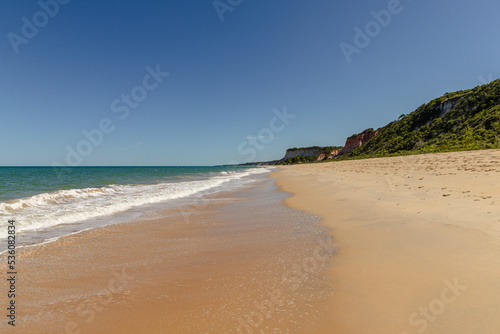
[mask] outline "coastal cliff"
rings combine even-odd
[[[437,117],[442,117],[447,113],[457,104],[460,99],[459,97],[454,97],[456,98],[451,98],[444,101],[440,103],[436,106],[436,108],[439,112],[439,116]]]
[[[281,165],[303,163],[307,163],[332,159],[335,159],[347,154],[365,144],[379,134],[379,130],[375,131],[372,129],[367,129],[361,133],[353,135],[347,139],[344,147],[320,147],[318,146],[302,148],[292,148],[287,150],[284,157],[282,159],[278,160],[264,162],[248,163],[244,165],[266,166],[267,165]]]
[[[361,133],[352,136],[347,139],[344,148],[339,151],[337,156],[339,156],[347,154],[351,152],[355,149],[363,145],[370,140],[380,133],[380,130],[375,131],[372,129],[367,129]]]
[[[346,140],[344,147],[313,147],[288,149],[282,159],[273,161],[245,164],[249,165],[271,165],[305,163],[333,159],[367,158],[427,153],[500,148],[500,79],[472,89],[448,93],[421,106],[409,114],[402,114],[399,118],[376,130],[368,129],[358,134],[353,135]]]
[[[274,164],[289,164],[309,162],[320,161],[331,159],[335,159],[347,154],[360,147],[372,139],[379,134],[379,130],[375,131],[372,129],[367,129],[361,133],[353,135],[346,140],[344,147],[320,147],[298,148],[288,149],[284,157],[280,160],[272,162]]]
[[[380,129],[380,134],[361,147],[356,149],[349,153],[349,157],[360,157],[364,158],[373,157],[427,153],[500,148],[500,80],[496,80],[490,83],[467,90],[448,93],[421,106],[408,115],[404,115]]]
[[[285,154],[285,155],[281,160],[281,161],[285,161],[289,159],[302,156],[305,157],[310,157],[323,155],[325,153],[325,149],[322,147],[310,147],[306,148],[296,148],[288,149]]]

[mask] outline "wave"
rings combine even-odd
[[[33,196],[0,203],[0,226],[5,225],[9,219],[15,219],[17,224],[17,232],[28,231],[108,216],[144,205],[157,203],[190,196],[216,189],[231,181],[239,180],[250,175],[270,172],[271,168],[252,168],[239,171],[224,171],[200,180],[176,182],[165,182],[154,184],[113,185],[97,188],[70,189],[38,194]],[[0,237],[6,237],[6,227],[0,231]]]

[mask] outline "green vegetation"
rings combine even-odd
[[[332,151],[337,149],[341,149],[343,147],[331,146],[324,147],[318,146],[313,146],[309,147],[299,148],[293,147],[295,148],[289,148],[287,151],[307,150],[316,150],[320,151],[320,149],[323,153],[324,154],[328,154]]]
[[[303,163],[311,163],[317,160],[319,156],[320,155],[315,155],[317,156],[312,156],[304,157],[306,156],[301,156],[290,158],[285,161],[278,164],[279,165],[285,165]]]
[[[473,89],[451,93],[447,93],[441,97],[421,106],[415,111],[407,115],[401,115],[399,119],[383,127],[377,136],[362,146],[356,149],[341,159],[363,158],[452,151],[472,150],[496,148],[500,148],[500,79],[489,84],[477,87]],[[442,111],[443,103],[447,101],[453,103],[451,109],[442,117]]]
[[[329,146],[327,147],[323,147],[323,154],[330,154],[332,151],[341,149],[344,147],[340,146]]]
[[[412,113],[400,115],[398,119],[379,129],[379,134],[347,155],[337,158],[341,160],[429,153],[472,150],[500,148],[500,79],[487,84],[471,89],[446,94],[420,107]],[[307,163],[316,162],[318,156],[305,157],[301,156],[289,159],[281,164]],[[321,149],[326,154],[343,147],[322,147],[314,146],[306,149]],[[353,138],[363,133],[370,133],[376,131],[371,128],[348,138]]]
[[[368,133],[372,133],[376,131],[372,128],[369,128],[360,133],[354,134],[347,138],[350,139],[354,138],[362,134]]]
[[[303,163],[309,163],[314,162],[318,159],[319,155],[318,153],[318,155],[310,156],[299,156],[287,159],[287,160],[279,163],[279,165],[283,165]],[[343,148],[340,146],[326,146],[328,147],[312,146],[314,147],[298,148],[293,148],[286,150],[288,151],[307,150],[315,150],[319,153],[329,155],[332,151],[337,150]]]

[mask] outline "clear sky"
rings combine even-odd
[[[396,0],[317,0],[220,0],[214,4],[211,0],[130,1],[124,0],[51,0],[33,1],[0,1],[0,148],[0,165],[206,165],[279,159],[289,147],[343,145],[346,137],[370,127],[377,128],[447,92],[474,87],[500,76],[500,2],[493,0]]]

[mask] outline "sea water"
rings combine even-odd
[[[188,204],[191,199],[202,194],[212,193],[238,187],[253,180],[253,176],[269,173],[272,168],[226,167],[80,167],[64,168],[42,167],[0,167],[0,240],[6,240],[8,220],[15,220],[16,230],[22,241],[22,234],[26,235],[24,244],[37,243],[52,238],[113,222],[113,218],[128,212],[140,212],[142,208],[155,204],[173,205],[181,200]]]

